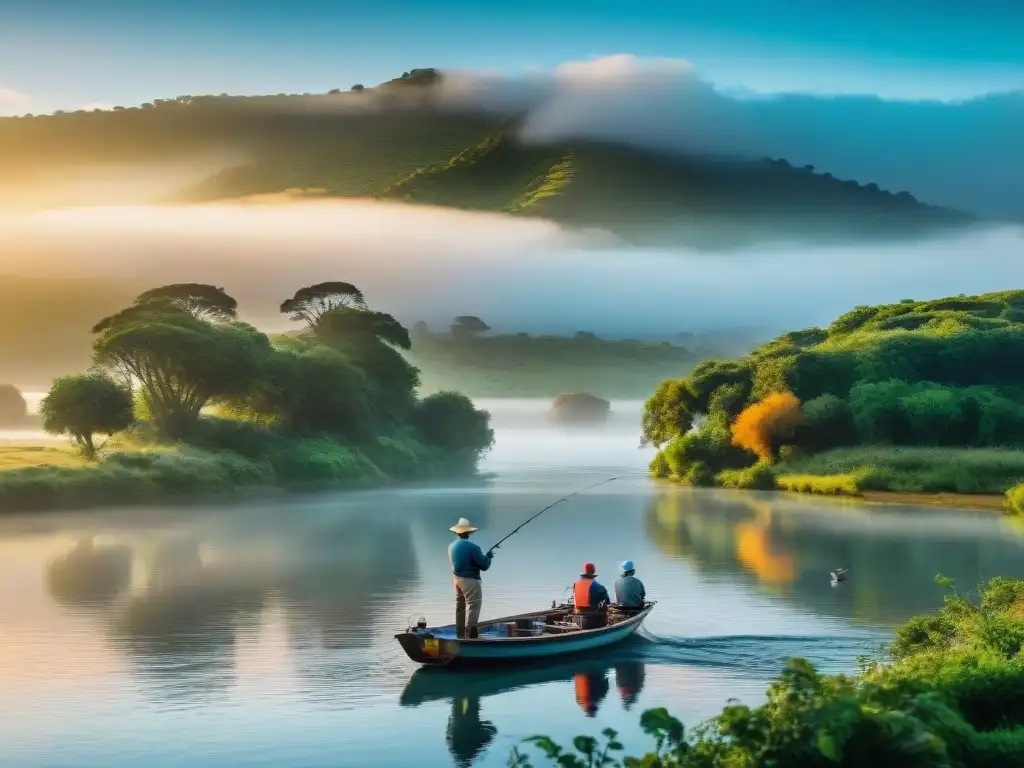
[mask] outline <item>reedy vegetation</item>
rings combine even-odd
[[[604,743],[590,736],[578,736],[569,751],[543,735],[527,740],[551,762],[566,768],[601,766],[645,766],[649,768],[754,768],[761,766],[816,768],[877,765],[907,768],[988,768],[1024,764],[1024,581],[999,577],[982,587],[977,603],[951,589],[937,615],[914,617],[899,630],[883,662],[863,662],[856,675],[821,676],[807,660],[792,659],[768,690],[766,703],[758,707],[729,703],[718,716],[686,733],[683,724],[663,709],[645,711],[641,719],[643,730],[655,739],[655,750],[640,757],[620,757],[624,750],[614,731],[606,730]],[[515,749],[508,765],[525,768],[537,765],[525,750]]]
[[[129,431],[136,450],[120,450],[82,467],[33,466],[0,473],[0,509],[41,508],[155,500],[170,496],[205,496],[271,486],[304,489],[358,486],[445,473],[471,473],[494,439],[487,414],[458,393],[448,392],[417,398],[418,373],[398,351],[410,348],[408,333],[392,316],[370,310],[356,288],[346,283],[326,283],[304,288],[282,304],[281,311],[307,321],[305,331],[272,344],[267,336],[236,318],[236,302],[219,287],[191,284],[164,286],[141,294],[131,306],[95,324],[94,371],[57,380],[40,407],[46,430],[70,436],[88,459],[98,456],[92,435]]]
[[[966,493],[1002,493],[1024,479],[1024,291],[1005,292],[853,309],[824,329],[815,328],[784,334],[737,361],[703,361],[688,378],[663,382],[644,407],[643,440],[662,447],[651,466],[653,474],[697,485],[736,485],[855,494],[864,490],[943,491]],[[974,448],[969,457],[953,452]]]

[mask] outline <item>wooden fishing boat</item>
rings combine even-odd
[[[608,608],[598,626],[593,626],[593,616],[575,614],[572,604],[564,604],[547,610],[510,616],[482,622],[478,627],[479,638],[459,639],[454,625],[427,627],[423,621],[394,636],[410,659],[421,664],[438,666],[472,664],[490,664],[556,657],[589,651],[617,643],[633,635],[653,609],[656,602],[650,601],[640,611],[624,611],[613,606]]]

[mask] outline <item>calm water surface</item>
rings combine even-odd
[[[904,619],[942,603],[933,576],[942,571],[967,588],[994,574],[1024,576],[1024,540],[1009,523],[991,514],[880,507],[779,496],[663,488],[642,477],[650,453],[635,448],[638,403],[618,403],[609,429],[575,434],[545,428],[539,402],[487,402],[495,417],[499,440],[484,469],[496,474],[487,484],[341,495],[217,508],[106,511],[0,519],[0,765],[22,768],[118,768],[137,766],[500,766],[519,739],[542,731],[563,738],[612,726],[636,749],[646,744],[635,726],[642,709],[664,705],[691,723],[714,714],[730,696],[755,703],[788,656],[803,655],[831,671],[851,669]],[[485,580],[485,615],[531,610],[561,598],[584,561],[593,560],[609,586],[621,559],[633,558],[657,606],[637,640],[596,658],[482,674],[419,673],[392,638],[412,618],[448,624],[454,611],[447,560],[448,526],[463,515],[482,528],[478,539],[486,547],[541,507],[573,490],[623,472],[626,476],[554,508],[503,546]],[[828,570],[851,567],[851,582],[831,589]]]

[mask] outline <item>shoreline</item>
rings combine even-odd
[[[1009,514],[1006,508],[1006,496],[994,494],[962,494],[943,492],[930,493],[887,491],[863,491],[860,497],[852,497],[868,503],[895,505],[907,505],[930,506],[944,508],[954,508],[975,509],[996,512],[1005,515]]]
[[[486,484],[494,475],[454,461],[442,451],[399,466],[392,466],[386,473],[361,450],[339,444],[333,446],[349,464],[322,472],[315,463],[294,472],[294,457],[285,452],[281,467],[269,456],[249,457],[224,449],[212,451],[190,446],[116,444],[111,452],[96,463],[80,459],[73,450],[49,442],[17,443],[0,440],[0,518],[147,506],[159,508],[245,502],[254,499],[269,500],[364,491],[384,491],[456,483],[468,485]]]
[[[435,486],[456,483],[467,486],[483,485],[494,477],[493,472],[479,472],[472,474],[458,474],[425,478],[389,479],[378,482],[366,481],[348,485],[326,485],[318,487],[290,487],[274,484],[242,486],[228,491],[203,491],[152,497],[144,500],[110,498],[94,503],[87,501],[50,506],[7,509],[0,505],[0,519],[92,512],[98,510],[116,510],[120,511],[143,508],[159,509],[177,506],[200,507],[218,504],[238,505],[254,500],[265,502],[294,498],[301,499],[319,496],[414,489],[429,489]]]
[[[947,509],[967,509],[994,512],[1004,516],[1013,516],[1013,512],[1007,507],[1007,498],[1005,494],[963,494],[944,492],[861,491],[855,493],[822,493],[784,488],[765,489],[751,488],[733,488],[716,485],[708,488],[714,490],[767,493],[808,498],[840,499],[870,505],[907,506],[917,506]],[[648,476],[653,480],[674,486],[691,487],[672,478],[659,478],[653,475]]]

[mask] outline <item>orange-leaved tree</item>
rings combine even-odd
[[[792,436],[797,427],[802,423],[803,416],[799,400],[791,391],[770,393],[760,401],[748,407],[739,414],[732,424],[732,444],[750,451],[762,459],[770,461],[774,456],[781,439]]]

